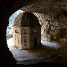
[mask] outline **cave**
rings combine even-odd
[[[5,2],[3,1],[0,2],[0,8],[2,8],[0,11],[1,14],[0,15],[1,18],[0,19],[1,24],[0,25],[0,34],[1,32],[0,37],[0,45],[1,45],[0,49],[1,53],[0,57],[0,61],[1,65],[2,63],[6,65],[11,64],[17,64],[16,61],[11,52],[7,46],[6,35],[6,30],[9,22],[8,20],[11,15],[16,11],[20,9],[24,11],[31,12],[39,18],[40,18],[39,21],[42,26],[42,30],[41,34],[42,32],[41,38],[42,40],[46,40],[52,42],[52,41],[56,41],[56,42],[60,43],[61,48],[55,51],[57,53],[54,53],[58,56],[57,57],[54,61],[49,63],[50,62],[41,62],[41,64],[45,65],[48,64],[46,65],[51,64],[56,64],[54,63],[59,64],[66,64],[67,60],[67,45],[66,47],[67,39],[67,15],[66,17],[67,9],[67,2],[66,0],[62,1],[64,0],[59,1],[61,0],[56,1],[52,0],[51,1],[47,0],[46,1],[42,0],[43,1],[38,0],[34,1],[36,0],[23,0],[25,1],[21,0],[13,1],[14,0],[10,1],[6,0]],[[35,63],[37,64],[33,64],[30,66],[35,65],[33,66],[40,64],[40,63]]]

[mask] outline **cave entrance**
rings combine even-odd
[[[19,10],[19,12],[16,12],[9,18],[9,26],[7,27],[7,34],[6,34],[6,37],[7,37],[7,44],[8,44],[8,47],[10,51],[11,51],[14,57],[17,61],[21,61],[21,60],[23,61],[26,60],[26,57],[27,59],[35,58],[35,56],[37,57],[37,52],[39,53],[39,55],[42,55],[40,53],[45,52],[45,48],[44,51],[39,52],[39,50],[38,51],[36,50],[37,52],[33,52],[34,55],[36,55],[34,56],[33,55],[31,56],[32,53],[27,50],[27,51],[25,50],[23,51],[23,50],[20,50],[13,47],[11,46],[14,46],[14,44],[13,44],[13,34],[12,34],[12,26],[14,24],[15,18],[21,13],[24,11]],[[42,42],[40,41],[44,45],[49,47],[50,46],[50,47],[52,46],[53,48],[55,43],[51,43],[47,41],[42,41]],[[38,39],[36,37],[34,38],[34,48],[36,47],[38,42],[37,42]],[[42,28],[43,28],[43,30],[41,30],[40,34],[41,33],[41,37],[44,37],[44,35],[42,36],[42,31],[43,31],[44,34],[46,33],[44,32],[44,28],[43,28],[45,24],[42,24],[43,25]],[[46,25],[47,28],[46,28],[46,32],[47,32],[48,29],[49,27],[49,25],[48,26]],[[47,24],[49,23],[46,22]],[[26,43],[25,46],[26,46]],[[38,30],[38,31],[40,31]],[[35,16],[36,16],[36,15]],[[43,20],[43,19],[42,19]]]

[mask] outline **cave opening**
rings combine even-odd
[[[52,1],[51,2],[49,1],[49,4],[46,5],[46,8],[45,7],[43,4],[41,4],[42,7],[40,8],[40,6],[39,5],[40,5],[40,3],[46,3],[46,2],[40,2],[39,4],[38,3],[36,3],[33,5],[33,9],[35,4],[39,6],[36,6],[36,8],[35,9],[36,11],[35,12],[36,12],[40,10],[40,13],[43,10],[44,11],[44,13],[46,12],[46,13],[48,12],[54,15],[55,15],[54,18],[57,16],[58,19],[60,17],[60,20],[58,25],[60,26],[60,28],[58,26],[55,26],[57,23],[52,20],[52,21],[53,22],[51,26],[52,31],[50,31],[51,34],[51,40],[57,41],[58,42],[58,41],[62,43],[61,45],[62,46],[60,52],[59,51],[57,51],[59,55],[59,57],[56,59],[56,62],[58,59],[60,59],[59,63],[60,63],[60,61],[63,62],[67,61],[67,58],[66,57],[67,57],[67,46],[66,46],[66,43],[67,43],[67,35],[66,34],[67,34],[66,30],[67,31],[67,22],[66,21],[67,21],[67,17],[65,17],[66,15],[65,14],[67,14],[62,12],[62,9],[66,10],[66,7],[65,6],[63,7],[62,4],[64,4],[65,5],[66,3],[65,2],[67,1],[63,2],[61,0],[62,4],[60,2],[58,3],[57,2],[54,2],[54,1],[52,2]],[[9,56],[12,57],[8,49],[7,46],[3,45],[6,44],[6,36],[5,36],[6,34],[5,34],[6,32],[5,32],[6,27],[8,23],[8,19],[7,19],[13,12],[16,11],[16,9],[17,9],[23,6],[26,5],[31,2],[29,2],[27,3],[27,0],[24,1],[22,1],[22,4],[21,1],[17,1],[16,3],[14,2],[13,4],[11,1],[6,1],[6,2],[1,4],[2,7],[1,8],[3,9],[1,10],[1,22],[3,23],[1,25],[0,27],[1,27],[1,32],[3,33],[0,35],[1,36],[1,39],[0,40],[2,45],[1,46],[2,46],[2,48],[1,48],[1,52],[4,52],[0,55],[2,58],[1,60],[3,60],[4,63],[6,62],[6,63],[11,63],[11,62],[14,62],[12,61],[13,60],[12,58],[10,59],[10,58],[8,58]],[[48,40],[50,38],[50,35],[48,35]],[[59,6],[61,4],[61,8],[59,8]],[[59,29],[60,31],[59,33],[57,33]],[[41,9],[44,6],[44,8],[43,9]],[[61,33],[61,31],[65,31]],[[55,56],[54,58],[56,58],[56,56],[54,55]],[[37,8],[40,8],[39,10]],[[56,27],[56,30],[55,30],[55,27]],[[57,7],[55,7],[56,5]],[[46,9],[48,7],[48,9]],[[52,9],[50,10],[50,8]],[[58,10],[57,8],[59,8]],[[55,11],[55,9],[57,10]],[[61,30],[60,28],[62,28]],[[49,33],[49,31],[47,33]],[[5,59],[3,60],[3,58]],[[10,60],[11,62],[9,62]],[[31,1],[31,0],[28,0]],[[4,1],[1,1],[4,2]],[[53,3],[51,4],[51,3]],[[14,4],[16,4],[14,5]],[[52,6],[54,6],[52,7]],[[56,8],[54,9],[54,8]],[[56,13],[58,13],[56,14]],[[61,14],[59,15],[59,14]],[[62,19],[62,18],[64,18]],[[52,34],[52,33],[54,33]],[[55,35],[57,35],[55,36]],[[41,51],[41,52],[43,52]],[[56,55],[58,55],[56,54]],[[5,62],[4,61],[5,60]],[[37,1],[38,1],[38,0]],[[7,3],[8,2],[8,3]],[[47,2],[48,3],[48,2]],[[19,3],[19,4],[18,4]],[[65,3],[65,4],[64,3]],[[17,5],[16,5],[17,4]],[[8,5],[9,5],[9,6]],[[8,7],[7,6],[8,6]],[[63,14],[64,14],[64,15]],[[65,15],[65,16],[64,15]],[[44,31],[45,31],[45,30]],[[65,33],[64,32],[65,32]],[[3,47],[4,46],[4,47]],[[6,50],[6,51],[5,51]],[[19,54],[19,53],[18,53]],[[26,56],[25,56],[26,57]],[[19,58],[20,59],[20,58]],[[11,60],[12,59],[12,60]],[[52,60],[52,59],[51,59]],[[8,60],[8,61],[7,61]]]
[[[23,13],[23,11],[21,10],[16,11],[15,13],[11,15],[11,17],[9,18],[9,26],[7,26],[7,30],[6,31],[7,44],[8,44],[8,47],[9,49],[12,53],[17,62],[18,61],[18,64],[19,62],[23,62],[22,64],[27,64],[24,62],[24,60],[28,60],[29,59],[29,60],[32,60],[31,58],[33,58],[35,60],[35,57],[39,60],[40,58],[44,58],[44,57],[42,57],[43,56],[43,51],[45,51],[47,53],[48,52],[48,55],[51,55],[52,53],[49,53],[55,49],[58,49],[60,46],[58,45],[58,43],[55,42],[51,42],[51,38],[50,38],[50,30],[51,30],[51,26],[50,26],[51,20],[50,20],[49,16],[46,15],[46,17],[44,16],[44,14],[41,14],[41,13],[36,13],[36,12],[33,12],[33,13],[38,18],[39,22],[42,27],[41,27],[41,32],[40,32],[41,33],[41,41],[40,42],[41,42],[43,48],[42,49],[40,48],[40,49],[36,49],[35,51],[33,51],[33,54],[29,50],[19,50],[19,49],[15,48],[15,46],[13,42],[13,33],[12,33],[12,27],[16,18],[20,13]],[[41,54],[41,57],[40,58],[37,58],[38,56],[34,56],[37,55],[38,52],[38,55],[40,55]],[[51,48],[51,49],[48,49],[46,48],[46,49],[44,49],[44,46]],[[48,57],[47,54],[44,53],[44,55],[46,55],[45,57]],[[37,43],[37,39],[34,40]],[[25,43],[25,46],[27,46],[27,44]],[[34,31],[37,32],[37,30]],[[37,53],[36,53],[36,50],[37,50]],[[26,38],[26,36],[24,38]],[[53,50],[51,50],[53,48]],[[36,47],[36,44],[35,44]],[[50,52],[47,51],[50,51]],[[41,19],[41,18],[43,18]],[[54,29],[52,28],[52,29]],[[17,41],[17,42],[19,42]],[[28,53],[30,53],[28,54]],[[31,55],[33,55],[31,56]],[[19,19],[20,20],[20,19]],[[17,31],[16,31],[17,32]],[[17,39],[18,40],[18,39]],[[25,40],[26,41],[26,40]],[[51,51],[50,51],[51,50]],[[29,54],[30,54],[30,55]],[[23,55],[23,56],[22,56]],[[27,57],[28,56],[28,57]],[[18,57],[18,58],[17,58]],[[28,62],[27,62],[28,63]]]

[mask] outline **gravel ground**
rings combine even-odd
[[[56,49],[57,51],[59,47],[59,44],[52,42],[53,43],[46,41],[41,41],[41,42],[43,46],[40,48],[38,48],[30,50],[21,50],[17,48],[16,49],[13,45],[13,41],[12,40],[14,39],[10,38],[7,42],[9,49],[12,53],[18,64],[31,64],[29,63],[34,64],[35,64],[35,63],[43,61],[46,62],[51,62],[55,60],[55,57],[53,58],[49,58],[54,55],[54,57],[56,53]],[[50,43],[51,47],[49,45]],[[53,46],[52,47],[52,45],[53,45]],[[46,48],[46,46],[47,46],[47,47]],[[47,59],[48,58],[50,59]],[[47,60],[44,60],[45,59]]]

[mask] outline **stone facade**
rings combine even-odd
[[[15,47],[19,48],[19,49],[32,49],[32,48],[35,48],[41,46],[41,27],[38,21],[38,19],[32,13],[29,13],[29,12],[26,13],[25,11],[23,14],[21,14],[16,18],[15,24],[13,25],[13,39],[14,39],[14,45],[15,45]],[[34,20],[34,23],[32,27],[32,24]],[[33,18],[33,20],[31,21],[31,18]],[[31,16],[32,14],[33,16]],[[29,14],[28,14],[29,13]],[[25,15],[26,14],[26,15]],[[31,15],[30,14],[31,14]],[[30,16],[31,16],[31,17]]]

